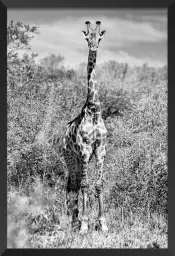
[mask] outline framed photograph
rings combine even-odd
[[[149,3],[145,4],[119,2],[116,6],[112,3],[95,3],[89,6],[53,3],[39,2],[31,3],[16,1],[3,1],[2,8],[4,28],[1,30],[4,34],[1,49],[3,49],[2,68],[4,70],[3,91],[7,104],[3,104],[2,108],[7,114],[7,122],[4,126],[4,130],[7,134],[7,140],[4,144],[7,148],[7,157],[3,160],[7,167],[1,180],[5,180],[2,186],[4,199],[8,206],[1,219],[4,231],[7,235],[4,240],[6,252],[10,254],[15,249],[100,249],[100,253],[116,253],[116,249],[137,249],[134,253],[166,253],[173,252],[173,245],[171,235],[171,195],[172,187],[171,154],[169,154],[168,141],[168,129],[173,132],[172,124],[167,123],[173,116],[173,101],[170,105],[173,95],[170,91],[173,57],[173,23],[174,11],[172,2]],[[126,251],[131,254],[133,250]],[[58,251],[48,250],[53,253]]]

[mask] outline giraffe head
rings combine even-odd
[[[87,26],[87,32],[86,32],[82,30],[82,33],[86,40],[87,40],[89,49],[92,51],[97,51],[98,47],[99,47],[99,43],[102,38],[104,35],[106,31],[104,30],[100,32],[100,26],[101,22],[99,21],[96,22],[96,28],[94,29],[91,28],[90,23],[91,22],[87,21],[85,23]]]

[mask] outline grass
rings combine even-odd
[[[28,196],[14,190],[8,194],[8,248],[167,248],[167,220],[161,215],[148,213],[145,215],[141,208],[135,215],[131,211],[128,215],[122,207],[116,209],[112,208],[106,211],[106,215],[109,231],[107,234],[95,230],[95,226],[97,219],[97,202],[89,210],[89,232],[85,235],[80,235],[78,231],[71,231],[71,221],[66,214],[66,209],[62,204],[62,213],[60,210],[60,206],[57,200],[58,195],[54,189],[44,188],[42,183],[37,180],[33,189]],[[82,199],[80,195],[80,219],[81,217],[81,204]],[[48,189],[47,196],[42,193]]]

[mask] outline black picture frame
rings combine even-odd
[[[174,163],[174,152],[173,148],[175,140],[174,139],[175,123],[174,119],[175,113],[174,108],[175,96],[173,84],[175,69],[175,53],[174,49],[175,45],[175,41],[174,37],[175,31],[175,1],[171,0],[149,0],[145,1],[135,0],[130,1],[128,0],[122,0],[114,1],[116,0],[101,1],[99,0],[77,1],[64,0],[66,1],[46,0],[4,0],[0,2],[0,17],[1,39],[0,41],[1,45],[0,49],[1,55],[0,62],[1,72],[1,87],[0,85],[1,93],[0,109],[1,117],[0,134],[1,156],[0,200],[1,204],[0,219],[0,254],[4,255],[8,255],[16,253],[18,254],[56,254],[60,253],[67,254],[79,254],[98,253],[101,255],[108,253],[113,254],[119,253],[121,255],[129,254],[138,255],[175,255],[174,236],[174,217],[175,213],[173,200],[174,190],[174,180],[173,178],[175,175],[173,171]],[[169,175],[168,184],[168,213],[168,249],[90,249],[76,249],[7,249],[7,206],[6,202],[7,197],[6,186],[7,180],[6,163],[7,159],[6,148],[7,143],[6,139],[7,135],[7,100],[6,93],[7,71],[7,59],[6,55],[7,49],[6,35],[7,23],[7,8],[59,8],[137,8],[167,8],[168,12],[168,177]]]

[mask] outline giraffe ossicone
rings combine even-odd
[[[100,41],[105,34],[105,30],[100,31],[100,21],[96,21],[96,28],[92,29],[89,21],[85,22],[88,31],[82,31],[83,35],[88,42],[89,52],[87,70],[87,79],[88,85],[87,98],[85,104],[82,109],[80,114],[73,120],[69,122],[63,140],[63,152],[68,171],[67,194],[67,205],[72,214],[72,226],[79,222],[78,215],[78,194],[81,188],[83,195],[83,209],[80,232],[85,234],[88,230],[88,216],[87,212],[89,184],[88,177],[88,163],[94,155],[96,159],[97,172],[98,170],[96,185],[96,190],[98,195],[99,205],[99,223],[102,230],[106,232],[107,230],[106,220],[104,215],[103,196],[103,165],[106,152],[105,148],[106,142],[107,130],[103,121],[102,114],[98,92],[95,70],[97,51]],[[75,196],[71,196],[72,193]]]

